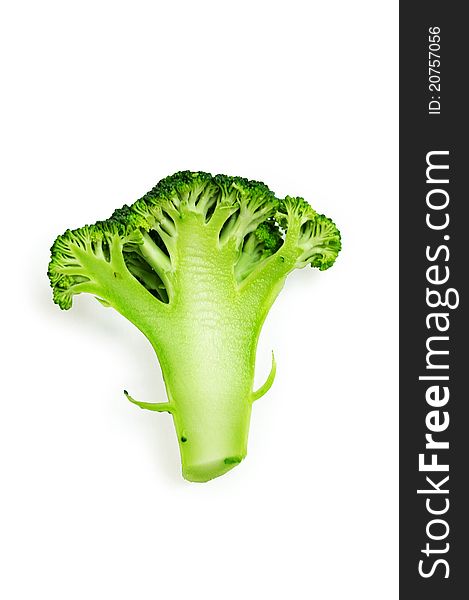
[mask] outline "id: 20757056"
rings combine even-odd
[[[428,89],[430,93],[430,98],[428,106],[428,111],[430,115],[439,115],[441,106],[440,99],[441,84],[440,71],[441,58],[440,53],[440,27],[435,26],[429,28],[428,33]]]

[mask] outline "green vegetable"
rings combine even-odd
[[[74,294],[91,293],[105,306],[111,306],[128,319],[147,337],[156,353],[162,369],[169,402],[152,404],[135,400],[126,392],[128,399],[142,408],[171,413],[178,437],[184,477],[191,481],[206,481],[223,474],[241,462],[246,453],[252,402],[268,391],[275,377],[275,360],[269,378],[259,390],[253,391],[256,348],[262,325],[288,274],[295,269],[309,265],[324,270],[332,266],[341,247],[339,231],[331,220],[317,213],[301,198],[278,199],[264,184],[243,178],[184,171],[163,179],[147,194],[132,205],[116,210],[110,219],[64,233],[53,244],[48,272],[55,302],[63,309],[70,309]]]

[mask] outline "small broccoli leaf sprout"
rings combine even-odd
[[[159,360],[167,392],[167,402],[141,402],[124,392],[129,401],[143,409],[170,413],[174,421],[181,455],[183,477],[190,481],[203,482],[222,475],[240,463],[246,455],[252,403],[270,390],[276,371],[276,363],[272,355],[272,369],[265,383],[257,391],[253,390],[256,350],[263,323],[288,274],[309,264],[322,271],[332,266],[341,248],[340,234],[333,222],[323,215],[317,214],[304,199],[288,197],[279,200],[263,183],[238,177],[183,171],[163,179],[139,201],[116,210],[108,220],[66,232],[53,243],[48,273],[55,302],[63,309],[71,308],[74,294],[90,293],[104,306],[113,308],[129,320],[147,337]]]

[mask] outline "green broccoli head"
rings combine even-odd
[[[55,302],[63,309],[70,309],[74,294],[91,293],[105,306],[114,308],[138,327],[150,341],[160,361],[168,395],[168,403],[155,404],[132,401],[144,408],[172,413],[180,444],[184,476],[191,481],[204,481],[222,474],[240,462],[245,457],[251,403],[269,389],[275,374],[275,362],[267,382],[256,392],[252,390],[257,341],[265,318],[289,273],[308,264],[322,271],[332,266],[341,248],[340,234],[333,222],[322,214],[317,214],[304,199],[288,197],[280,199],[263,183],[242,178],[198,172],[182,171],[164,179],[139,200],[114,211],[108,220],[66,232],[53,243],[48,273]]]
[[[121,252],[127,269],[150,293],[163,302],[169,302],[171,289],[170,278],[175,274],[181,249],[178,245],[178,234],[182,224],[191,216],[198,216],[197,226],[209,235],[217,236],[219,248],[229,247],[233,249],[230,268],[235,283],[239,285],[273,255],[280,254],[289,231],[294,240],[289,254],[295,258],[290,270],[310,265],[323,271],[333,265],[341,246],[340,234],[333,222],[323,215],[318,215],[304,199],[288,197],[279,201],[267,186],[260,182],[223,175],[212,176],[204,172],[181,171],[162,180],[142,198],[131,205],[116,209],[108,220],[67,232],[57,238],[52,248],[49,275],[55,302],[63,309],[71,308],[73,295],[88,291],[94,282],[98,292],[97,275],[83,254],[109,263],[111,259],[111,247]]]

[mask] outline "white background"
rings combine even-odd
[[[1,300],[2,374],[0,444],[1,477],[0,594],[6,600],[103,600],[290,598],[385,600],[397,597],[397,3],[366,1],[171,1],[44,1],[3,2],[0,26],[2,67],[1,150]],[[77,298],[72,311],[62,312],[52,303],[46,273],[50,245],[58,233],[109,216],[113,209],[140,197],[162,177],[182,169],[227,173],[263,180],[279,195],[303,195],[318,210],[333,218],[343,233],[343,251],[333,269],[323,273],[310,269],[294,272],[269,316],[259,348],[257,383],[268,374],[271,348],[275,350],[279,371],[271,392],[254,406],[248,458],[228,475],[206,484],[190,484],[181,479],[177,442],[170,416],[138,410],[121,395],[125,387],[141,400],[164,401],[164,387],[151,348],[137,329],[90,297]]]

